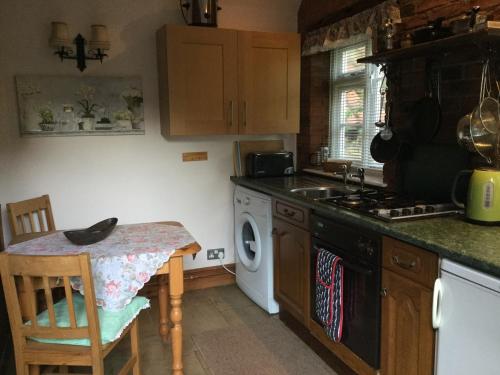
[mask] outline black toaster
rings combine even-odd
[[[284,151],[282,152],[253,152],[248,154],[246,158],[246,175],[249,177],[270,177],[289,176],[294,174],[294,170],[293,153]]]

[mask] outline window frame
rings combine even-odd
[[[364,90],[363,109],[362,137],[360,155],[360,160],[352,160],[352,166],[365,168],[367,173],[375,177],[382,177],[383,164],[375,162],[371,157],[369,149],[373,136],[377,134],[377,129],[370,130],[369,126],[375,126],[372,122],[374,116],[378,116],[380,109],[379,105],[380,99],[378,92],[378,86],[381,79],[377,72],[378,67],[373,67],[369,64],[366,64],[363,69],[354,72],[342,73],[341,59],[338,55],[351,48],[354,50],[357,46],[365,46],[365,55],[370,55],[371,51],[371,40],[367,38],[363,40],[357,40],[335,49],[330,52],[330,93],[329,104],[330,108],[329,123],[329,138],[330,155],[336,158],[351,160],[342,156],[343,151],[334,146],[342,144],[341,139],[335,137],[341,137],[344,129],[340,121],[342,116],[341,109],[342,103],[340,99],[341,92],[348,88],[360,88]],[[379,165],[374,166],[375,163]]]

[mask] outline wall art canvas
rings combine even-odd
[[[16,77],[16,83],[19,109],[20,129],[21,135],[54,136],[145,134],[142,86],[141,77],[113,77],[105,76],[99,77],[23,75]]]

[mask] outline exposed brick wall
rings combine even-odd
[[[330,24],[346,17],[353,15],[384,1],[385,0],[344,0],[340,1],[326,0],[302,0],[299,10],[298,17],[298,28],[299,32],[304,32],[325,25]]]
[[[459,50],[440,59],[441,56],[434,56],[440,65],[434,65],[441,69],[441,99],[442,121],[440,130],[433,142],[440,144],[456,143],[456,124],[463,115],[470,113],[478,101],[481,70],[481,58],[475,49]],[[302,72],[301,133],[298,138],[298,151],[299,167],[306,167],[309,154],[317,149],[321,144],[321,135],[328,135],[328,70],[326,66],[328,54],[304,58]],[[397,77],[396,82],[391,87],[394,102],[393,111],[393,125],[397,128],[405,127],[410,123],[415,102],[425,94],[425,58],[417,58],[394,65],[392,73]],[[459,0],[400,0],[404,27],[410,29],[427,24],[427,22],[441,16],[448,19],[461,14],[475,5],[480,5],[481,9],[490,12],[495,20],[500,20],[500,1],[496,0],[469,1]],[[401,165],[397,162],[385,164],[384,177],[393,189],[399,186],[398,178],[401,174]],[[473,158],[473,165],[482,163],[481,158]]]
[[[302,58],[301,91],[301,131],[297,138],[298,167],[301,169],[309,166],[310,154],[318,150],[320,146],[326,145],[328,138],[329,116],[329,88],[330,56],[329,52]]]
[[[480,6],[482,11],[483,10],[498,16],[500,13],[500,2],[497,0],[399,0],[401,11],[401,15],[406,28],[411,29],[427,24],[428,21],[441,17],[448,19],[458,16],[474,6]]]

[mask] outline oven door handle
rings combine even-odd
[[[342,261],[342,265],[346,268],[356,272],[360,273],[364,275],[370,276],[373,274],[373,270],[360,266],[344,261]]]

